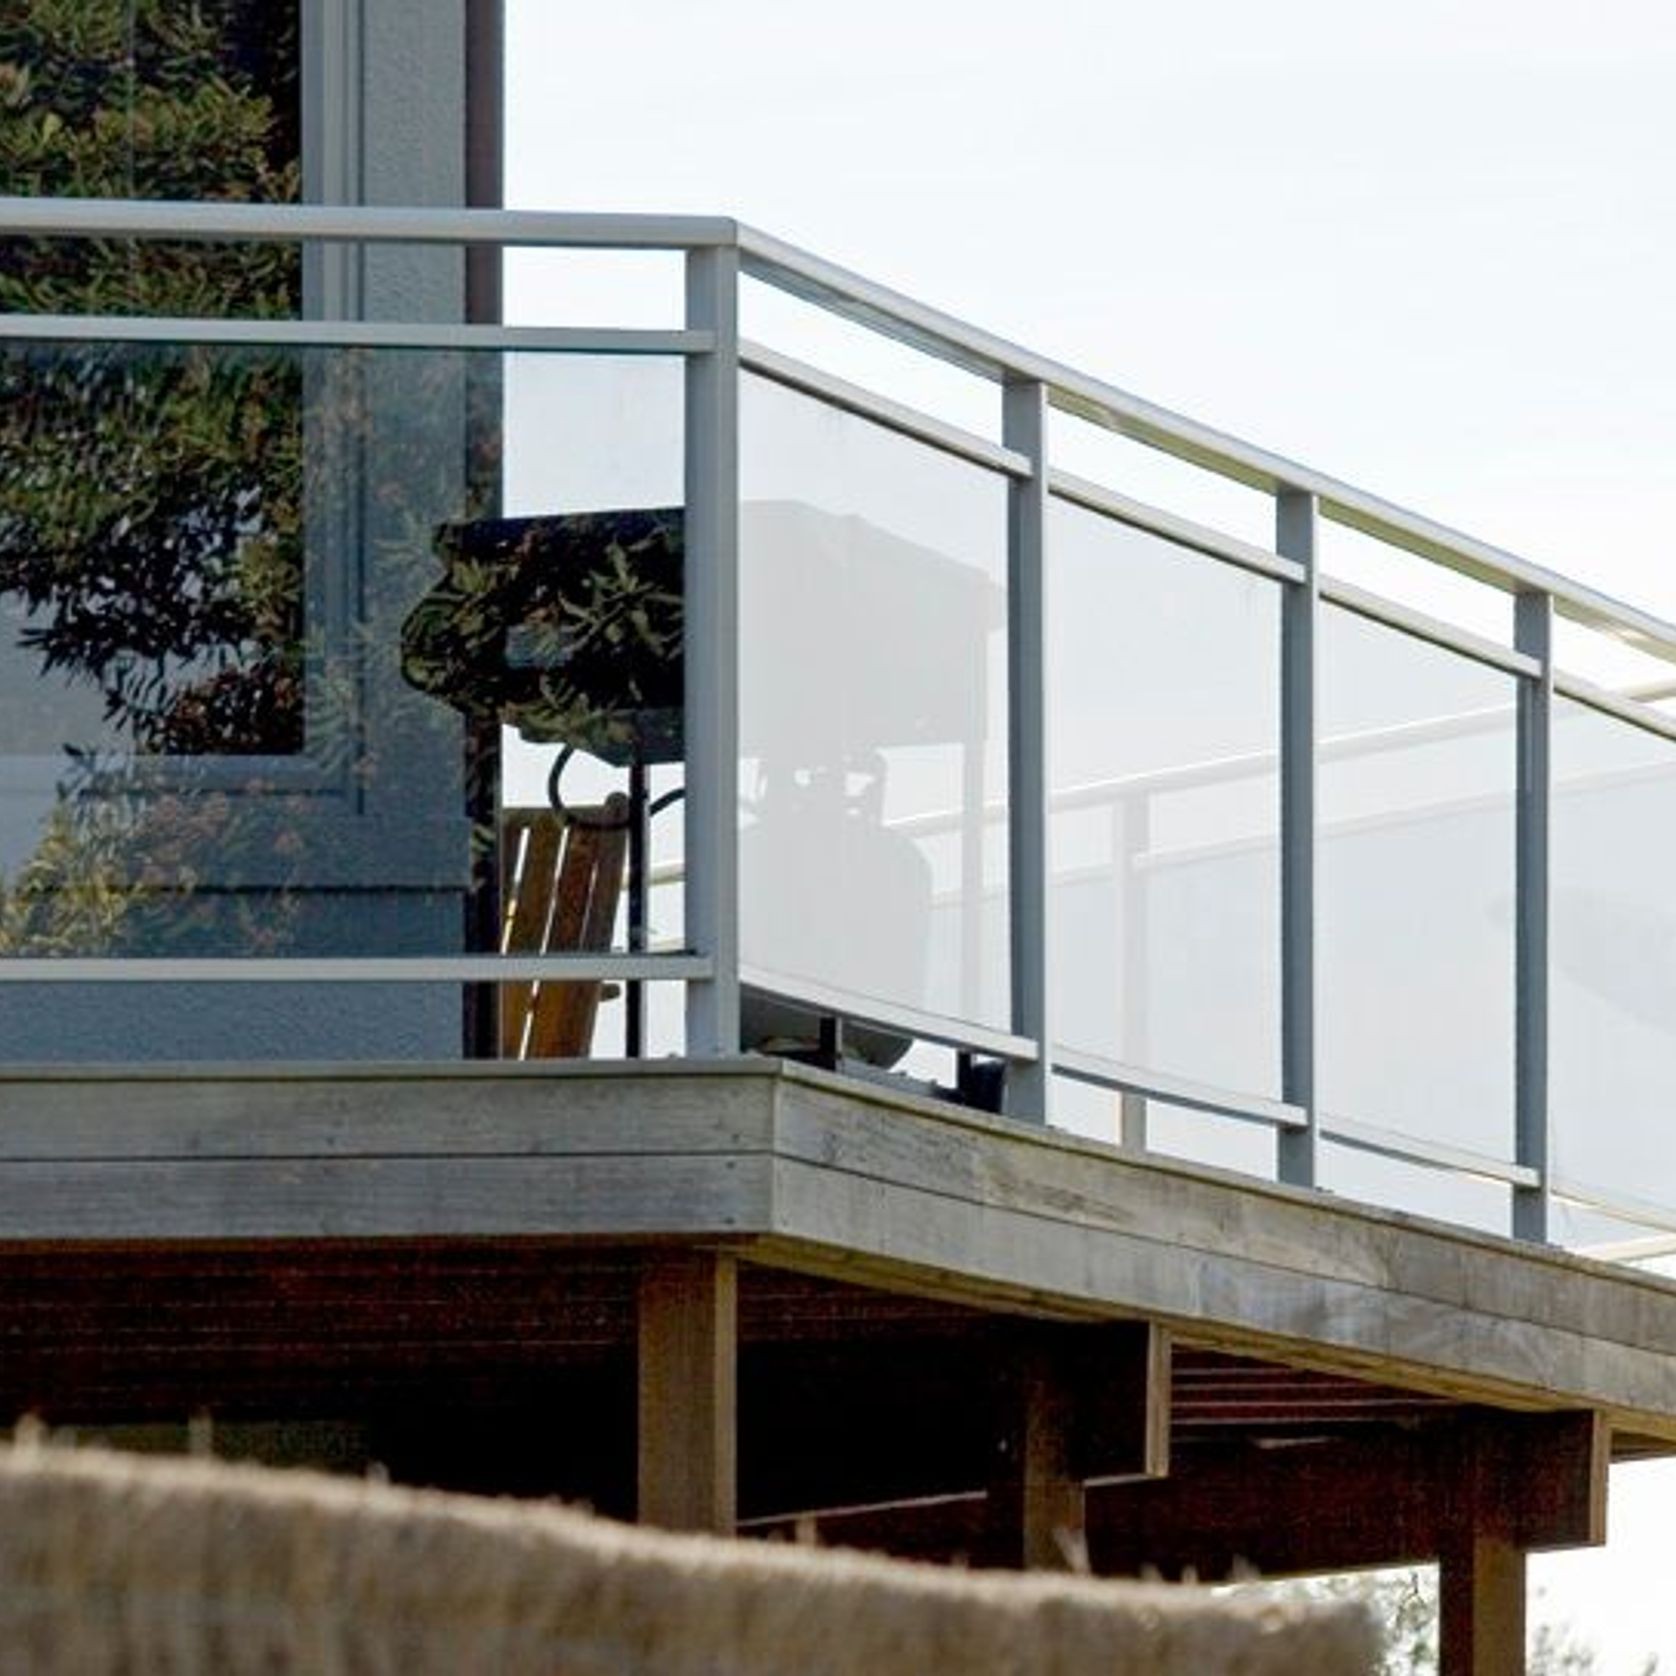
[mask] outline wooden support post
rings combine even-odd
[[[1586,1413],[1506,1417],[1480,1413],[1462,1425],[1440,1460],[1442,1476],[1436,1492],[1442,1522],[1437,1545],[1440,1571],[1439,1676],[1520,1676],[1525,1669],[1526,1603],[1526,1551],[1533,1546],[1604,1541],[1610,1430],[1602,1415]]]
[[[1439,1676],[1521,1676],[1525,1669],[1526,1575],[1525,1552],[1506,1537],[1492,1533],[1476,1522],[1449,1537],[1440,1554]]]
[[[732,1534],[736,1521],[737,1341],[737,1284],[734,1258],[701,1250],[649,1254],[641,1270],[638,1293],[638,1514],[641,1522],[668,1528]]]
[[[1017,1568],[1061,1570],[1074,1568],[1086,1552],[1083,1484],[1072,1472],[1073,1396],[1062,1358],[1047,1335],[1028,1335],[1008,1365],[998,1368],[995,1451],[988,1493],[987,1533],[982,1558],[987,1565]]]

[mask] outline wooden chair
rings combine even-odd
[[[503,814],[501,834],[502,900],[500,950],[504,955],[603,951],[609,948],[623,884],[628,838],[629,800],[615,792],[600,806],[575,809],[564,815],[548,809],[513,809]],[[521,1060],[585,1056],[590,1050],[603,985],[596,981],[538,981],[501,983],[499,1000],[501,1057]]]

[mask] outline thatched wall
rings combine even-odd
[[[1052,1676],[1267,1676],[1332,1676],[1371,1669],[1374,1634],[1358,1607],[1274,1605],[1179,1588],[973,1573],[790,1546],[681,1537],[628,1527],[555,1506],[487,1500],[199,1461],[155,1461],[101,1452],[22,1447],[0,1452],[0,1661],[6,1671],[77,1676],[240,1676],[294,1671],[312,1676],[430,1676],[478,1670],[504,1676],[929,1676],[987,1671]]]

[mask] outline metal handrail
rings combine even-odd
[[[1323,517],[1505,592],[1548,594],[1560,614],[1661,659],[1676,663],[1676,624],[1293,460],[1196,421],[991,333],[750,226],[726,217],[365,206],[194,203],[0,197],[0,235],[455,244],[659,251],[733,250],[741,272],[981,376],[1003,383],[1039,383],[1057,408],[1223,477],[1272,494],[1292,493],[1313,496]]]
[[[0,197],[0,231],[7,235],[176,239],[217,241],[484,244],[514,246],[677,251],[734,246],[739,241],[739,224],[725,217],[422,207],[63,198]]]

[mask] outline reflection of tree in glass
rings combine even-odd
[[[123,753],[178,756],[286,754],[302,746],[301,379],[294,356],[256,352],[66,343],[15,348],[0,358],[0,592],[24,607],[17,644],[58,677],[94,687]],[[296,6],[259,0],[34,0],[0,10],[0,174],[10,190],[38,195],[288,201],[299,196]],[[299,312],[298,252],[288,246],[33,239],[0,242],[0,311],[271,317]],[[137,828],[158,829],[161,806],[76,751],[38,849],[4,892],[0,945],[52,953],[106,948],[148,869],[133,847]]]
[[[0,7],[0,176],[13,194],[44,196],[279,202],[299,197],[297,6],[284,0],[32,0]],[[241,246],[121,240],[13,240],[0,243],[0,307],[7,311],[281,316],[297,312],[297,253],[287,245]]]
[[[297,373],[289,361],[208,347],[162,351],[109,345],[19,348],[0,361],[0,588],[26,601],[30,615],[18,642],[41,656],[41,666],[96,685],[108,717],[142,753],[283,753],[301,748],[299,501],[301,474]]]
[[[437,546],[447,572],[420,600],[402,626],[402,673],[407,683],[478,720],[515,727],[527,741],[576,745],[610,761],[672,760],[681,753],[683,620],[682,587],[683,522],[679,509],[643,509],[453,524],[439,532]]]
[[[110,344],[13,353],[0,376],[0,588],[20,595],[32,610],[24,643],[41,651],[44,665],[97,683],[109,715],[142,751],[272,751],[298,748],[301,718],[295,659],[299,597],[299,383],[289,362],[211,351],[155,356]],[[0,26],[0,176],[39,194],[289,200],[298,196],[295,9],[222,0],[40,0]],[[297,312],[298,256],[290,247],[24,240],[0,249],[0,307],[8,311],[270,316]]]
[[[214,397],[186,410],[241,451],[228,481],[265,458],[273,482],[287,487],[278,505],[294,521],[305,503],[321,591],[360,575],[366,587],[339,621],[299,622],[301,528],[235,530],[244,502],[228,500],[230,590],[170,600],[151,624],[143,591],[77,594],[75,613],[114,612],[110,630],[74,627],[75,675],[94,676],[88,648],[146,633],[155,653],[169,624],[215,606],[222,639],[189,669],[176,658],[167,679],[119,657],[99,673],[107,692],[126,682],[113,713],[123,737],[94,751],[70,748],[58,807],[35,855],[0,892],[0,951],[61,954],[281,954],[298,952],[303,921],[321,906],[320,786],[389,803],[418,764],[460,761],[460,721],[454,709],[422,699],[399,678],[397,624],[437,577],[439,514],[481,512],[470,484],[498,481],[499,433],[484,432],[466,469],[447,470],[459,457],[458,413],[468,361],[454,352],[342,349],[277,352],[171,346],[130,350],[151,364],[181,366],[170,395],[195,394],[191,377],[206,364],[219,380]],[[276,781],[272,754],[300,746],[306,672],[307,778],[293,791]],[[293,385],[306,387],[306,451],[294,424],[269,425],[277,400]],[[192,538],[207,526],[211,497],[182,484],[181,515]],[[66,498],[61,514],[71,520],[98,517],[102,495]],[[221,682],[210,670],[244,623],[253,623]],[[496,841],[492,824],[473,834],[473,861],[483,867]],[[0,470],[0,556],[6,551],[6,474]],[[21,631],[48,656],[46,637],[29,624]],[[253,711],[249,701],[273,694],[283,701]],[[172,485],[144,491],[164,505]],[[158,450],[134,445],[135,458],[153,460]]]

